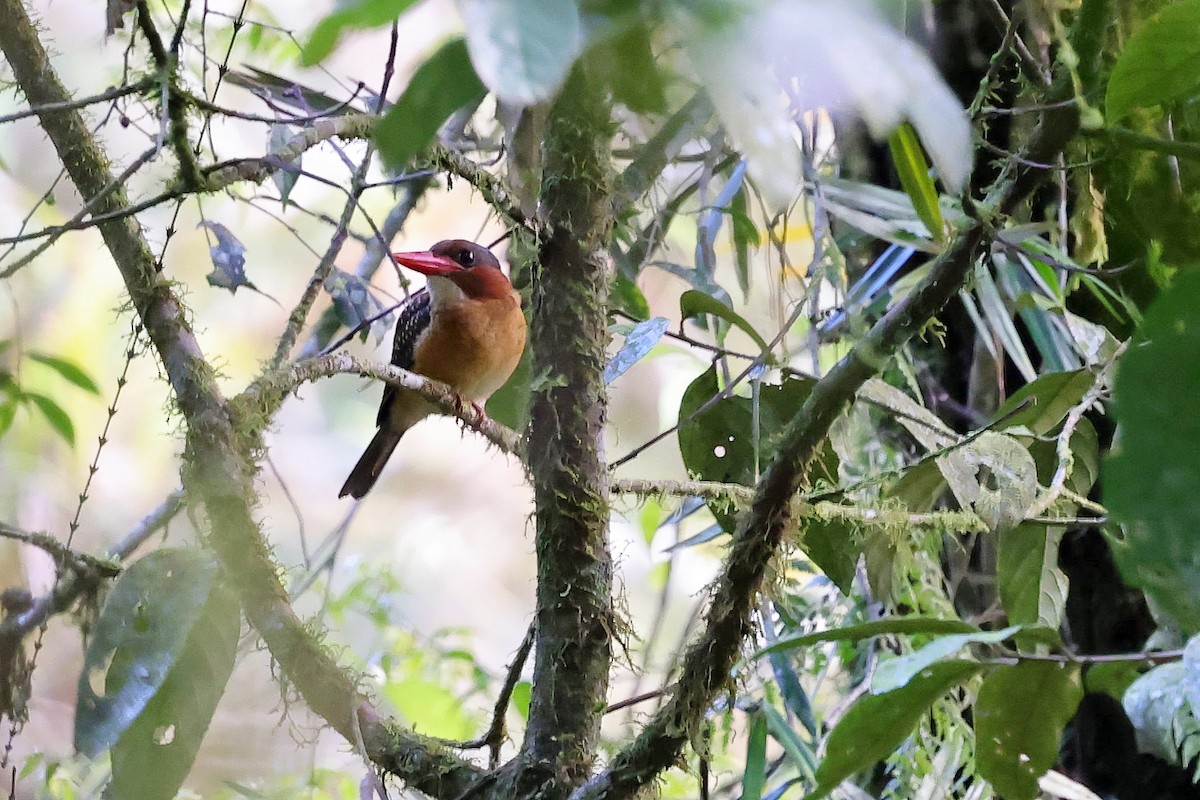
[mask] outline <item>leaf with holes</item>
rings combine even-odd
[[[1013,800],[1031,800],[1039,795],[1038,781],[1057,761],[1064,727],[1073,715],[1083,695],[1079,671],[1076,666],[1047,662],[1025,661],[1014,665],[998,667],[983,680],[974,709],[977,766],[981,777],[986,778],[1003,797]]]
[[[825,756],[817,770],[818,787],[804,799],[813,800],[827,795],[844,780],[892,754],[911,733],[934,702],[955,686],[965,682],[986,667],[980,663],[960,660],[936,663],[923,670],[901,688],[882,694],[867,694],[855,703],[830,733],[825,744]]]
[[[217,566],[211,556],[198,550],[160,549],[137,561],[122,573],[109,593],[95,627],[79,682],[74,737],[76,750],[91,759],[114,745],[148,706],[179,659],[212,596],[216,584]]]
[[[205,603],[186,632],[186,641],[163,682],[137,717],[112,748],[112,796],[144,800],[169,800],[175,796],[191,767],[234,666],[240,627],[240,610],[236,596],[223,586],[214,582]]]
[[[769,465],[774,455],[777,441],[771,434],[778,435],[804,403],[814,383],[810,378],[789,377],[782,384],[760,385],[758,395],[758,426],[756,438],[754,398],[735,396],[719,399],[701,411],[720,392],[715,365],[696,378],[685,392],[680,405],[678,438],[683,461],[690,474],[701,480],[752,486],[758,473]],[[732,533],[737,517],[727,505],[710,502],[708,506],[724,530]],[[827,444],[819,457],[818,469],[836,472],[835,459]]]

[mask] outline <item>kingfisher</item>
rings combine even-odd
[[[428,276],[427,286],[417,292],[400,309],[394,336],[391,364],[448,385],[483,418],[482,404],[509,379],[521,358],[526,340],[526,325],[520,297],[489,248],[465,239],[440,241],[427,251],[393,253],[395,262]],[[416,392],[388,385],[384,390],[376,422],[379,429],[340,490],[339,497],[362,498],[374,485],[387,461],[406,431],[437,408]]]

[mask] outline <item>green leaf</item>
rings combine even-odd
[[[663,317],[655,317],[638,324],[630,331],[621,347],[606,366],[603,377],[605,384],[610,383],[630,369],[633,365],[646,356],[662,337],[669,325],[669,320]]]
[[[417,69],[404,92],[375,127],[373,135],[384,161],[395,169],[404,167],[429,144],[444,121],[460,108],[479,102],[487,92],[471,65],[464,39],[454,38],[444,44]]]
[[[993,416],[993,420],[1002,420],[1003,429],[1024,427],[1037,436],[1045,436],[1057,427],[1073,406],[1078,403],[1095,382],[1095,376],[1088,370],[1082,369],[1069,372],[1058,372],[1042,375],[1013,394]]]
[[[765,780],[766,764],[767,719],[761,710],[756,710],[750,713],[750,724],[742,783],[742,800],[760,800]]]
[[[765,704],[761,707],[765,714],[771,735],[782,747],[800,773],[810,780],[815,780],[816,758],[810,746],[801,739],[782,714],[770,704]]]
[[[21,395],[21,399],[26,402],[32,402],[39,410],[56,432],[71,446],[75,446],[75,432],[73,424],[69,416],[53,399],[39,393],[26,392]]]
[[[1186,271],[1150,306],[1138,333],[1147,343],[1132,348],[1123,356],[1114,382],[1115,415],[1120,427],[1119,442],[1102,468],[1104,497],[1115,520],[1123,524],[1124,540],[1113,542],[1114,557],[1126,582],[1144,590],[1189,634],[1200,631],[1200,553],[1196,546],[1196,531],[1200,530],[1200,503],[1196,503],[1196,487],[1200,485],[1200,418],[1195,400],[1200,394],[1200,272]]]
[[[1057,630],[1064,615],[1068,586],[1067,576],[1058,567],[1058,550],[1065,528],[1023,524],[1000,534],[997,573],[998,590],[1009,621],[1015,624],[1042,625]]]
[[[55,371],[62,377],[71,383],[92,394],[99,395],[100,390],[97,384],[80,368],[76,365],[60,358],[30,351],[28,358],[44,365]]]
[[[531,105],[550,98],[562,83],[583,46],[583,28],[577,0],[457,0],[456,4],[462,17],[472,64],[483,83],[502,101],[522,105]]]
[[[1128,40],[1113,67],[1107,88],[1106,109],[1110,122],[1120,120],[1134,109],[1190,99],[1200,87],[1200,71],[1196,68],[1200,60],[1200,1],[1185,0],[1171,4],[1145,22]]]
[[[998,667],[983,680],[974,709],[976,737],[976,762],[979,774],[995,787],[998,794],[1009,800],[1031,800],[1039,795],[1038,780],[1057,762],[1063,729],[1075,712],[1083,694],[1078,667],[1049,662],[1025,661],[1015,665]]]
[[[855,641],[879,635],[902,634],[973,634],[982,633],[979,628],[961,620],[918,616],[909,616],[884,619],[784,638],[754,654],[755,659],[772,653],[788,651],[818,643],[834,641]]]
[[[353,0],[320,21],[301,52],[301,63],[310,66],[324,60],[336,47],[339,39],[346,29],[368,29],[389,24],[415,3],[415,0]]]
[[[280,194],[280,200],[282,205],[286,206],[289,197],[299,177],[299,171],[303,165],[302,156],[298,156],[288,164],[289,168],[278,168],[271,176],[273,182]],[[281,123],[270,125],[268,139],[268,150],[273,153],[282,149],[291,139],[294,132],[288,125]]]
[[[619,19],[610,20],[610,29],[597,36],[589,27],[588,38],[594,40],[581,62],[589,72],[611,87],[615,99],[635,113],[644,114],[665,112],[667,104],[663,81],[652,47],[652,31],[638,12],[637,3],[621,3],[628,7],[618,13]]]
[[[902,186],[912,201],[914,209],[936,242],[944,238],[945,227],[938,200],[938,194],[930,174],[930,168],[916,133],[910,123],[902,123],[888,136],[888,143],[894,165]]]
[[[815,800],[826,795],[846,779],[892,754],[914,729],[933,703],[952,688],[966,681],[984,669],[985,665],[967,661],[947,661],[931,665],[919,673],[903,687],[886,693],[864,695],[843,717],[827,738],[824,758],[817,770],[818,788],[804,799]]]
[[[650,309],[644,295],[634,280],[619,272],[614,276],[611,288],[610,300],[614,309],[618,309],[639,320],[646,320],[650,315]]]
[[[685,467],[697,479],[752,486],[758,472],[770,464],[778,441],[769,434],[778,435],[804,403],[814,382],[811,378],[790,377],[778,385],[761,384],[758,394],[758,431],[755,431],[754,399],[748,397],[732,396],[715,401],[703,412],[698,411],[720,392],[715,367],[710,367],[685,390],[680,406],[679,444]],[[730,533],[735,526],[736,518],[729,506],[711,501],[708,506],[722,527]],[[821,456],[821,462],[827,466],[833,458],[827,445]]]
[[[512,692],[511,701],[513,706],[524,720],[528,720],[532,687],[530,681],[519,681],[514,687]]]
[[[751,247],[757,247],[760,243],[760,235],[750,215],[744,186],[734,194],[727,209],[731,219],[731,227],[737,279],[744,298],[748,296],[749,288],[749,253]]]
[[[1139,749],[1152,754],[1170,763],[1185,766],[1180,754],[1186,749],[1194,749],[1192,742],[1200,738],[1200,723],[1190,703],[1180,701],[1197,688],[1194,677],[1184,663],[1167,663],[1153,668],[1132,683],[1127,690],[1122,701],[1123,708],[1136,731]]]
[[[19,404],[17,398],[9,398],[0,403],[0,438],[11,428]]]
[[[769,350],[768,344],[748,322],[731,308],[717,299],[697,290],[692,289],[684,292],[680,299],[680,308],[682,319],[685,320],[703,314],[711,314],[741,329],[755,342],[764,353]]]
[[[872,676],[871,694],[885,694],[906,685],[925,669],[956,654],[964,647],[970,644],[996,644],[1009,638],[1021,630],[1021,626],[1014,625],[998,631],[952,634],[936,639],[915,652],[893,658],[882,662]]]
[[[217,574],[216,562],[209,555],[198,550],[162,549],[145,556],[123,572],[111,589],[97,621],[79,682],[75,724],[75,748],[92,759],[115,744],[161,688],[210,601]]]
[[[840,590],[850,595],[856,567],[861,550],[861,543],[854,524],[849,519],[837,517],[825,520],[813,515],[801,523],[801,549]]]
[[[235,663],[240,629],[240,610],[235,594],[215,583],[206,603],[188,630],[186,642],[162,684],[133,723],[112,748],[112,796],[148,800],[169,800],[174,797],[189,772]]]

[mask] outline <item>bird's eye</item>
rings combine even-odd
[[[457,260],[463,267],[470,267],[474,265],[475,261],[475,254],[470,250],[461,250],[458,255]]]

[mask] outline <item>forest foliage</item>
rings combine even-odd
[[[44,596],[11,588],[0,627],[2,709],[20,738],[43,631],[73,610],[85,634],[70,762],[30,757],[21,776],[50,797],[83,797],[98,771],[114,797],[173,798],[184,782],[247,637],[271,651],[283,697],[303,701],[372,765],[362,787],[313,777],[309,796],[348,796],[397,784],[434,796],[627,798],[652,783],[667,797],[1145,797],[1192,791],[1200,754],[1200,500],[1200,246],[1193,232],[1200,152],[1200,2],[937,3],[976,10],[984,59],[968,87],[954,85],[937,26],[891,3],[597,0],[456,0],[462,31],[435,45],[408,76],[392,72],[412,0],[350,0],[304,31],[291,31],[256,3],[222,16],[186,2],[110,4],[109,49],[126,63],[112,90],[71,102],[23,4],[2,0],[4,82],[21,101],[0,125],[36,115],[84,202],[75,216],[40,207],[4,229],[0,271],[16,309],[44,301],[13,288],[57,240],[98,227],[128,297],[129,353],[152,352],[183,442],[179,490],[109,554],[86,553],[72,543],[80,514],[53,534],[23,531],[14,504],[3,506],[0,533],[53,555],[57,580]],[[295,602],[332,568],[344,530],[285,587],[257,515],[270,431],[289,396],[317,380],[355,375],[417,389],[526,466],[536,501],[536,620],[506,676],[487,675],[468,652],[417,644],[373,673],[362,654],[332,651],[321,632],[349,607],[363,609],[382,640],[399,637],[380,599],[396,589],[376,573],[330,598],[323,618],[302,619]],[[394,307],[382,263],[413,208],[454,181],[472,186],[509,233],[508,262],[530,318],[532,352],[480,421],[437,384],[353,354],[356,342],[386,335]],[[148,209],[262,202],[283,218],[316,217],[326,246],[275,301],[284,330],[253,379],[229,396],[216,371],[226,354],[202,352],[188,320],[188,293],[259,290],[237,227],[203,217],[213,267],[205,286],[181,284],[162,265],[176,223],[146,231],[134,221]],[[617,600],[608,532],[619,516],[636,520],[649,545],[671,532],[659,580],[683,551],[714,552],[720,563],[689,642],[664,663],[651,658],[661,620],[628,618]],[[100,375],[19,335],[0,327],[0,457],[22,426],[84,449],[65,396],[125,389],[125,376]],[[702,362],[659,435],[605,452],[608,399],[627,390],[636,365],[682,349]],[[328,61],[376,27],[391,31],[382,82],[335,92],[290,76]],[[1095,707],[1119,703],[1125,759],[1147,752],[1159,766],[1114,775],[1083,745]],[[119,164],[85,123],[110,109],[144,124],[145,153]],[[1079,623],[1129,596],[1136,642],[1097,638]],[[208,130],[221,118],[256,126],[263,154],[229,158]],[[668,481],[639,475],[637,457],[659,441],[676,442],[687,475]],[[1086,541],[1117,567],[1097,592],[1071,554]],[[623,699],[609,685],[624,660],[656,690]],[[328,187],[334,211],[313,213],[295,199],[304,184]],[[168,521],[185,511],[196,537],[149,544]],[[153,188],[127,195],[130,176],[166,164]],[[496,702],[489,721],[470,715],[464,695]],[[363,254],[353,273],[337,265],[347,239]],[[663,272],[675,278],[670,298],[646,290]],[[259,103],[256,113],[229,107],[232,91]],[[374,196],[388,197],[386,221],[364,210]],[[619,726],[601,721],[631,705],[638,709]],[[256,797],[292,790],[282,778]]]

